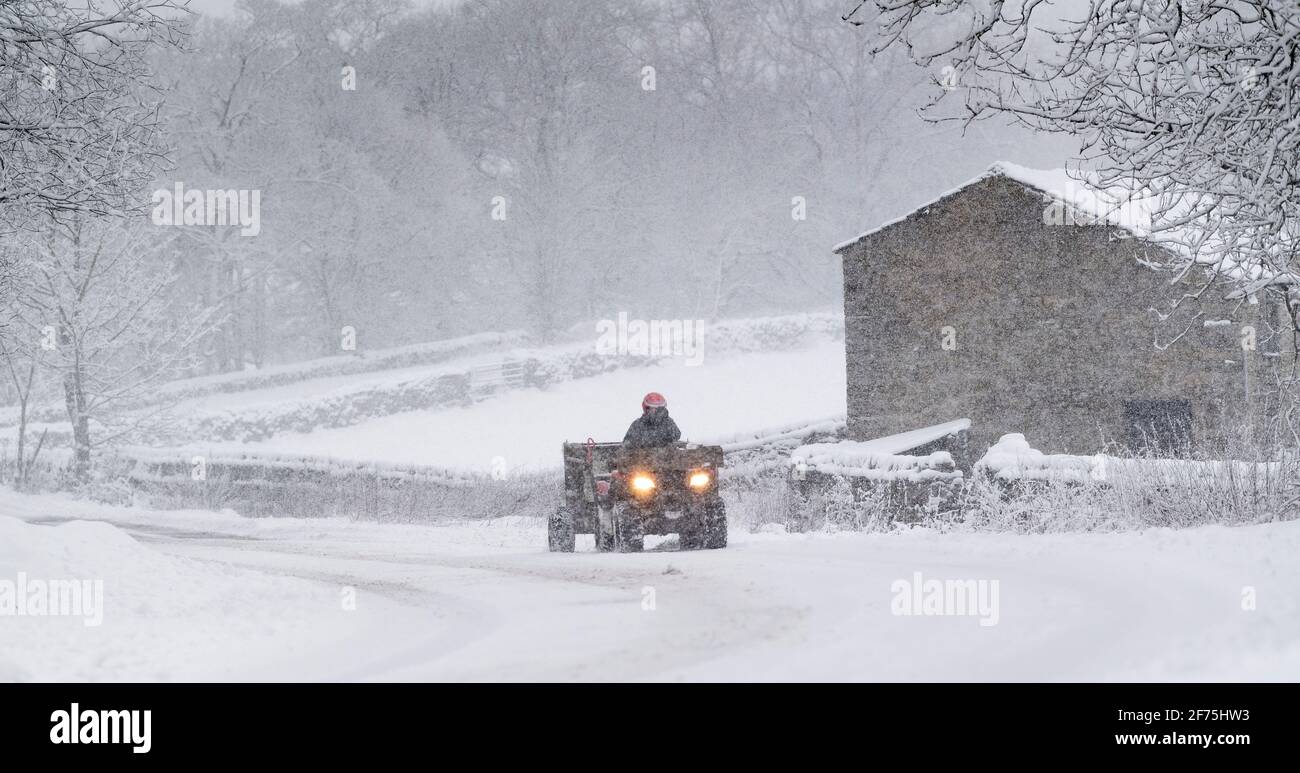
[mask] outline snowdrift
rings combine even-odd
[[[116,526],[100,521],[75,521],[52,525],[38,525],[0,514],[0,652],[0,681],[187,680],[228,679],[246,675],[258,679],[275,679],[279,667],[260,670],[264,664],[286,664],[296,655],[319,653],[331,642],[357,635],[376,622],[371,613],[343,610],[336,587],[166,555],[141,544]],[[36,605],[38,595],[56,583],[101,590],[82,595],[85,614],[71,613],[76,606]],[[35,501],[47,512],[83,512],[103,519],[116,509],[47,495]],[[14,512],[12,505],[34,499],[3,492],[1,514]],[[25,609],[5,600],[7,589],[26,590]],[[183,524],[186,512],[168,514]]]

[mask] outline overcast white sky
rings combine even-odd
[[[207,14],[228,14],[232,11],[237,0],[189,0],[188,7],[194,11]]]
[[[227,15],[233,12],[238,0],[189,0],[188,7],[193,11],[206,14]],[[410,0],[414,6],[439,5],[451,4],[459,0]],[[292,3],[298,0],[284,0]]]

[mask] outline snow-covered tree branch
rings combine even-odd
[[[175,0],[92,0],[75,4],[53,0],[7,0],[0,4],[0,226],[16,227],[30,212],[116,214],[139,206],[144,186],[161,159],[157,95],[150,84],[145,54],[154,46],[180,44],[185,10]]]
[[[168,260],[167,246],[145,222],[78,216],[52,224],[38,237],[26,239],[18,255],[34,281],[19,300],[19,322],[12,336],[13,346],[54,376],[59,384],[74,438],[74,474],[84,477],[89,467],[93,426],[109,426],[115,405],[138,397],[161,381],[176,376],[196,356],[197,344],[210,330],[217,312],[215,308],[178,308],[170,290],[178,278]]]

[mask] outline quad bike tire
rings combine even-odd
[[[560,507],[548,518],[548,547],[551,552],[574,552],[576,544],[576,537],[572,512],[566,507]]]
[[[593,534],[595,542],[595,547],[598,552],[612,552],[615,548],[615,533],[611,528],[607,528],[603,521],[606,516],[606,506],[600,506],[597,510],[596,518],[594,518],[594,525]]]
[[[725,510],[725,506],[722,501],[710,502],[706,507],[703,528],[703,549],[717,549],[726,548],[728,541],[728,525]]]
[[[600,552],[641,552],[644,548],[644,534],[639,520],[630,508],[621,503],[612,505],[611,519],[613,528],[606,528],[599,516],[596,520],[595,535],[596,549]]]
[[[644,537],[643,526],[637,514],[630,508],[621,505],[615,507],[616,549],[620,552],[640,552],[644,550]]]
[[[679,533],[679,544],[682,550],[716,549],[725,548],[727,544],[727,523],[724,504],[719,500],[704,504],[697,523]]]

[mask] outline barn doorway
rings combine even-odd
[[[1189,400],[1131,400],[1124,403],[1125,442],[1129,450],[1135,453],[1156,456],[1183,456],[1190,451],[1192,440],[1192,408]]]

